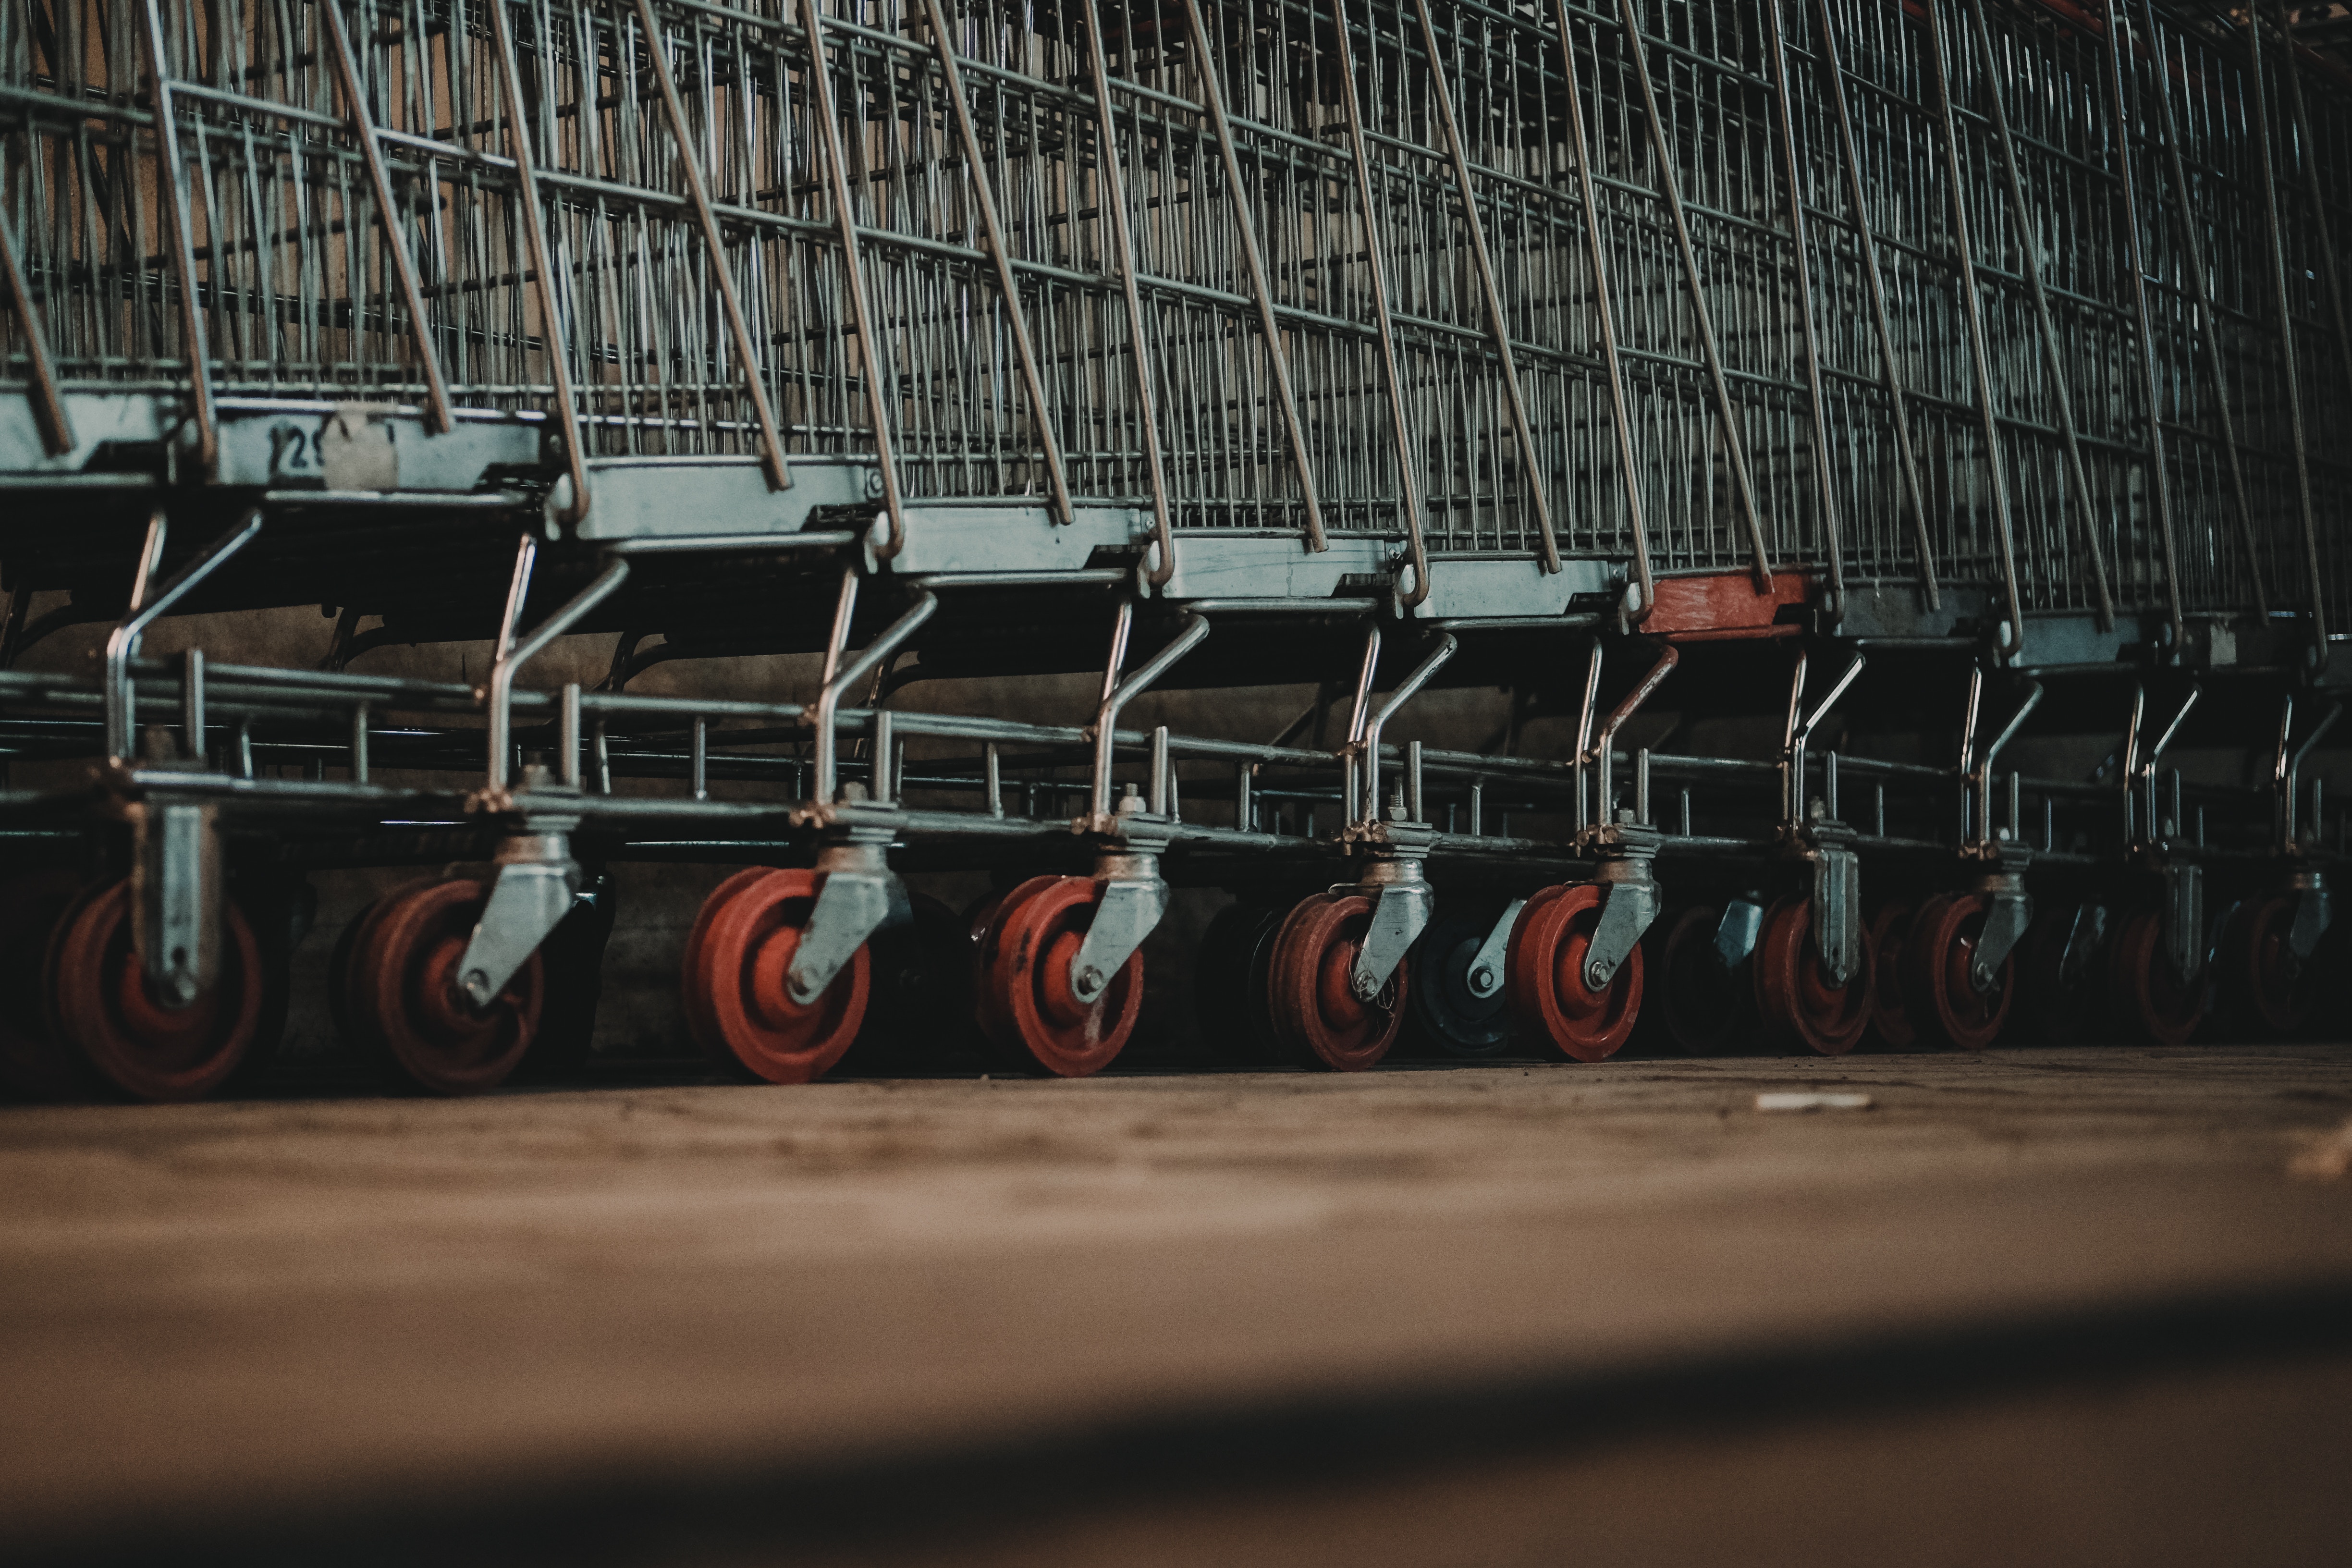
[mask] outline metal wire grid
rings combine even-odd
[[[2343,333],[2315,203],[2342,236],[2347,116],[2332,89],[2287,91],[2277,44],[2256,115],[2242,29],[2151,11],[2116,62],[2095,31],[2010,5],[1707,3],[1611,8],[1154,1],[940,6],[964,78],[960,117],[926,0],[820,10],[828,75],[810,72],[808,30],[780,9],[599,0],[489,7],[478,0],[378,0],[344,9],[354,100],[326,8],[256,0],[206,9],[144,0],[9,0],[0,12],[0,130],[9,215],[63,374],[83,382],[185,384],[191,328],[208,338],[213,390],[423,399],[435,390],[470,406],[547,407],[561,354],[593,452],[761,451],[760,385],[782,451],[887,453],[908,494],[1038,494],[1149,495],[1158,467],[1180,525],[1402,532],[1415,497],[1432,550],[1630,552],[1642,527],[1661,570],[1774,563],[1841,568],[1852,581],[2000,583],[2005,497],[2025,607],[2154,606],[2176,587],[2189,610],[2300,604],[2316,548],[2331,606],[2345,595],[2339,542],[2303,520],[2340,504],[2346,464],[2288,432],[2341,416]],[[2127,280],[2137,216],[2167,455],[2158,489]],[[540,277],[517,154],[534,165],[548,266]],[[144,79],[161,55],[178,148],[164,146]],[[173,235],[173,154],[188,197],[184,242]],[[1969,326],[1962,268],[1974,267],[1982,330]],[[2294,321],[2294,400],[2277,318]],[[386,172],[373,179],[358,103]],[[2003,461],[1986,462],[1986,398]],[[1147,401],[1165,463],[1146,450]]]

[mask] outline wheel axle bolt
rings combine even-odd
[[[1491,966],[1483,964],[1473,970],[1468,977],[1470,988],[1474,994],[1481,996],[1489,995],[1496,987],[1496,978]]]
[[[1591,989],[1601,990],[1608,984],[1611,972],[1598,961],[1588,965],[1586,972],[1586,983]]]
[[[1074,978],[1074,987],[1080,999],[1091,999],[1103,989],[1106,984],[1106,977],[1098,968],[1089,965],[1080,970]]]

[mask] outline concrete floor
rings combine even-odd
[[[0,1119],[0,1556],[126,1560],[830,1563],[2340,1562],[2352,1499],[2352,1048],[2277,1047],[1524,1066],[1365,1074],[838,1083],[787,1089],[639,1081],[460,1102],[300,1097],[177,1108],[5,1108]],[[1867,1093],[1865,1110],[1759,1112],[1758,1093],[1809,1088]]]

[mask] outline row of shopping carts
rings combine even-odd
[[[1177,884],[1233,890],[1196,956],[1208,1032],[1246,1058],[1369,1067],[1411,1026],[1442,1050],[1609,1056],[1647,1026],[1695,1051],[1764,1036],[1839,1053],[1866,1037],[1982,1047],[2009,1028],[2186,1040],[2213,1007],[2234,1027],[2291,1033],[2321,1008],[2334,847],[2308,757],[2335,722],[2347,604],[2352,342],[2336,252],[2352,202],[2352,74],[2300,45],[2287,12],[2135,0],[0,0],[0,571],[4,571],[0,1071],[19,1089],[185,1099],[256,1071],[279,1024],[308,868],[430,867],[343,930],[331,986],[345,1034],[411,1083],[462,1093],[584,1039],[614,863],[676,857],[746,862],[706,903],[681,961],[689,1028],[722,1061],[776,1082],[825,1072],[916,970],[946,976],[1003,1060],[1076,1075],[1113,1061],[1138,1026],[1143,948]],[[144,654],[160,616],[318,604],[335,618],[326,668]],[[1556,754],[1400,742],[1423,693],[1484,686],[1570,723]],[[1274,737],[1120,726],[1147,689],[1300,685],[1317,700]],[[807,701],[630,689],[656,664],[712,672],[773,652],[822,656]],[[1660,712],[1769,721],[1752,756],[1633,743]],[[2112,732],[2092,777],[2002,772],[2012,742]],[[559,636],[616,638],[604,682],[534,686],[529,668]],[[398,647],[463,639],[491,647],[480,684],[397,674]],[[1073,670],[1100,674],[1099,700],[1051,724],[1001,693]],[[2252,755],[2254,783],[2198,782],[2163,766],[2182,738]],[[53,671],[32,650],[75,625],[107,628],[93,668]],[[951,914],[906,880],[977,868],[998,891]],[[892,700],[916,679],[997,695],[910,709]]]

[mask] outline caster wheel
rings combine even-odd
[[[1110,1065],[1133,1034],[1142,1001],[1143,961],[1140,950],[1132,954],[1091,1003],[1079,999],[1071,984],[1070,966],[1084,942],[1099,896],[1095,879],[1083,876],[1041,876],[1024,882],[1004,894],[982,932],[976,956],[977,1015],[998,1059],[1014,1070],[1043,1071],[1060,1077],[1087,1077]]]
[[[1194,957],[1193,987],[1196,1018],[1202,1043],[1211,1058],[1225,1066],[1261,1067],[1277,1064],[1284,1055],[1266,1006],[1266,980],[1274,946],[1286,910],[1252,900],[1240,900],[1217,912],[1203,933]]]
[[[1277,1035],[1302,1064],[1343,1071],[1361,1071],[1377,1064],[1392,1047],[1403,1021],[1409,963],[1400,963],[1378,995],[1366,1002],[1353,994],[1349,976],[1370,926],[1374,901],[1364,894],[1315,894],[1294,907],[1282,921],[1268,963],[1267,1005]]]
[[[347,929],[338,989],[343,999],[340,1020],[351,1038],[394,1072],[397,1080],[424,1092],[450,1096],[485,1092],[506,1081],[534,1039],[544,1003],[543,961],[535,952],[487,1008],[475,1008],[457,988],[457,968],[489,893],[486,884],[467,879],[421,880],[384,895]]]
[[[2225,929],[2218,954],[2220,988],[2231,1006],[2232,1021],[2248,1030],[2281,1038],[2300,1033],[2312,1016],[2318,1000],[2320,977],[2315,960],[2297,960],[2288,943],[2298,904],[2294,895],[2273,893],[2251,898],[2240,905]]]
[[[1756,1001],[1769,1028],[1822,1055],[1844,1055],[1859,1043],[1870,1021],[1874,959],[1865,930],[1859,968],[1844,987],[1832,986],[1811,941],[1810,900],[1783,897],[1767,910],[1753,961]]]
[[[2063,1045],[2096,1037],[2105,1032],[2106,1003],[2105,949],[2109,931],[2106,910],[2097,904],[2067,902],[2042,909],[2020,946],[2017,1015],[2023,1028],[2042,1044]]]
[[[164,1007],[151,995],[131,947],[131,887],[127,879],[103,886],[76,900],[54,931],[47,950],[47,1004],[53,1037],[78,1051],[108,1090],[135,1100],[163,1103],[194,1100],[223,1086],[237,1069],[259,1035],[267,987],[260,947],[244,916],[232,902],[224,908],[219,974],[210,993],[184,1007]]]
[[[1906,1009],[1902,971],[1906,949],[1906,940],[1916,912],[1909,901],[1894,901],[1881,907],[1869,924],[1874,958],[1874,978],[1871,1028],[1880,1044],[1896,1050],[1907,1049],[1916,1043],[1917,1033]]]
[[[1667,927],[1658,948],[1662,984],[1651,989],[1651,1000],[1643,1012],[1660,1018],[1665,1038],[1678,1051],[1694,1057],[1720,1055],[1736,1049],[1753,1034],[1756,1023],[1753,984],[1745,966],[1726,967],[1715,944],[1724,911],[1720,905],[1699,905],[1680,911]]]
[[[1440,909],[1407,959],[1412,969],[1405,1031],[1407,1040],[1428,1047],[1431,1053],[1456,1058],[1474,1059],[1495,1057],[1507,1049],[1511,1018],[1507,1004],[1507,958],[1484,977],[1473,973],[1474,963],[1501,912],[1500,907],[1480,903],[1463,909]]]
[[[1549,887],[1528,900],[1512,931],[1507,959],[1509,1010],[1525,1031],[1547,1041],[1572,1059],[1595,1063],[1617,1052],[1630,1037],[1641,1010],[1643,987],[1643,955],[1638,944],[1602,989],[1592,990],[1584,976],[1587,955],[1601,918],[1603,891],[1596,883]]]
[[[789,997],[786,978],[823,879],[812,869],[752,868],[730,877],[706,900],[688,940],[681,985],[690,1030],[698,1044],[723,1067],[773,1084],[805,1084],[831,1068],[849,1047],[863,1021],[870,995],[871,954],[862,946],[813,1005],[800,1005]]]
[[[2126,1037],[2163,1046],[2180,1046],[2191,1037],[2204,1016],[2204,977],[2201,973],[2186,984],[2179,981],[2162,950],[2162,922],[2158,911],[2143,910],[2126,916],[2111,944],[2107,970],[2110,1003],[2119,1027]]]
[[[913,893],[911,923],[877,932],[867,942],[872,966],[869,1001],[865,1019],[840,1068],[854,1072],[902,1071],[960,1056],[971,1011],[967,923],[938,899]]]
[[[1902,970],[1903,1000],[1920,1038],[1965,1050],[1982,1050],[1993,1045],[2008,1017],[2015,987],[2015,954],[2006,956],[1987,990],[1978,990],[1971,974],[1974,957],[1990,907],[1989,899],[1978,894],[1947,893],[1929,898],[1920,908],[1903,943]]]
[[[81,874],[61,868],[23,873],[0,885],[0,1092],[26,1099],[53,1100],[72,1097],[84,1087],[72,1053],[50,1031],[44,1004],[47,952],[52,935],[85,885]]]

